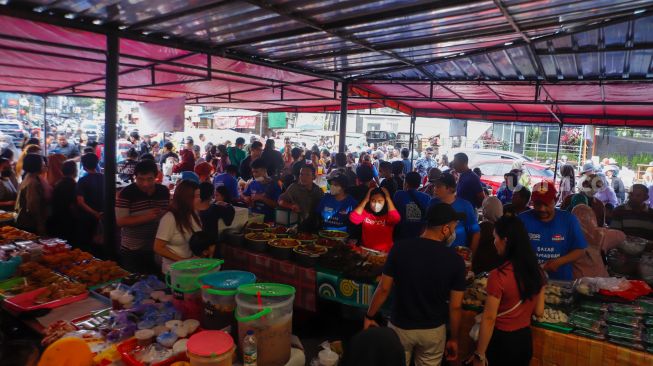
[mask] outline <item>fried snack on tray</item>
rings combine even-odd
[[[38,236],[32,233],[18,229],[14,227],[10,226],[4,226],[0,228],[0,238],[7,240],[34,240],[38,238]]]
[[[119,267],[114,261],[105,261],[95,260],[89,262],[80,264],[64,270],[63,273],[72,278],[88,286],[93,286],[104,283],[127,276],[130,273]]]
[[[75,326],[65,321],[59,320],[49,325],[44,332],[44,337],[41,343],[42,346],[47,346],[53,343],[60,338],[66,334],[78,330]]]
[[[72,282],[65,278],[55,273],[51,270],[35,262],[27,262],[19,266],[18,275],[25,277],[25,283],[11,291],[16,294],[23,293],[45,287],[48,289],[40,294],[36,299],[35,303],[40,304],[49,302],[67,297],[79,295],[86,291],[86,285]]]
[[[75,264],[87,260],[93,259],[93,257],[90,253],[83,251],[79,249],[75,249],[68,251],[64,252],[45,255],[42,256],[42,262],[48,267],[57,269]]]

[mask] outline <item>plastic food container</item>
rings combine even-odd
[[[260,283],[240,286],[237,291],[236,300],[237,305],[236,312],[236,318],[238,322],[238,340],[240,345],[248,330],[252,330],[257,340],[257,360],[259,365],[272,366],[283,366],[290,360],[292,328],[293,304],[295,293],[294,287],[286,285],[269,283]]]
[[[610,312],[622,314],[627,315],[641,315],[646,313],[645,309],[639,306],[634,305],[622,304],[613,303],[608,306]]]
[[[251,284],[256,282],[256,277],[253,273],[242,271],[223,271],[205,275],[199,278],[199,284],[201,287],[201,291],[203,306],[203,311],[201,319],[202,328],[209,330],[219,330],[231,325],[235,326],[234,312],[236,307],[235,297],[237,292],[237,288],[242,285]]]
[[[187,343],[187,353],[191,366],[232,366],[233,358],[235,351],[235,344],[233,339],[226,333],[222,331],[214,331],[202,331],[190,337]]]
[[[583,310],[590,312],[600,313],[605,312],[609,309],[608,308],[607,304],[596,302],[585,301],[580,303],[579,307]]]
[[[617,338],[629,341],[640,341],[642,336],[642,331],[638,328],[632,328],[609,324],[607,327],[607,334],[610,339]]]
[[[638,256],[645,250],[648,243],[646,239],[633,236],[627,236],[626,240],[617,246],[619,249],[626,254],[632,256]]]
[[[589,332],[582,329],[577,329],[572,332],[575,334],[588,338],[602,341],[606,340],[606,337],[604,333],[599,333]]]
[[[200,319],[202,311],[202,300],[198,280],[200,276],[219,271],[221,265],[225,261],[217,259],[191,259],[172,263],[170,270],[166,275],[166,283],[172,289],[173,295],[172,301],[174,306],[182,315],[183,319]]]
[[[603,322],[599,320],[592,319],[578,314],[573,314],[570,318],[569,323],[574,326],[574,328],[580,329],[586,331],[586,332],[597,333],[597,334],[602,332],[602,328]]]
[[[642,279],[649,285],[653,285],[653,253],[644,253],[641,257],[639,264],[639,273]]]
[[[606,317],[606,321],[611,324],[620,325],[627,327],[637,327],[641,324],[642,318],[638,316],[634,316],[616,313],[609,313]]]

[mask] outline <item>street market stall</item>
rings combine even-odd
[[[426,1],[312,2],[250,1],[196,2],[173,1],[127,2],[105,6],[96,2],[59,1],[46,4],[40,1],[3,1],[0,8],[0,90],[34,94],[45,98],[58,95],[105,98],[105,149],[105,243],[115,243],[115,196],[117,99],[148,102],[183,97],[187,103],[264,111],[318,112],[340,111],[339,132],[340,150],[344,152],[347,127],[347,109],[392,108],[411,116],[410,145],[414,145],[415,120],[417,116],[544,123],[620,126],[652,127],[653,22],[651,1],[537,1],[498,0],[490,1]],[[248,244],[226,243],[225,267],[253,271],[259,277],[296,286],[295,305],[311,310],[318,296],[357,306],[367,306],[382,262],[369,253],[358,253],[344,244],[328,249],[311,236],[291,238],[303,246],[271,245],[275,232],[243,238]],[[28,258],[19,273],[44,275],[30,279],[11,278],[4,309],[40,311],[40,305],[59,306],[43,317],[36,312],[29,322],[42,331],[59,334],[71,330],[67,324],[52,323],[56,316],[69,322],[86,315],[102,323],[102,294],[96,295],[95,287],[128,275],[114,265],[58,244],[39,241],[32,236],[6,229],[6,253]],[[647,309],[632,314],[615,311],[634,308],[609,305],[599,299],[598,319],[571,312],[564,314],[571,326],[548,326],[558,331],[535,329],[535,363],[585,364],[587,360],[603,364],[653,364],[647,351],[651,315]],[[152,290],[143,300],[167,317],[181,317],[182,310],[197,311],[179,304],[173,311],[166,300],[199,301],[198,288],[176,288],[176,300]],[[193,323],[166,323],[156,343],[174,346],[190,334]],[[109,299],[117,308],[135,304],[131,287],[159,283],[120,280],[131,289],[109,287]],[[120,320],[111,331],[131,351],[152,341],[151,332],[141,332],[137,340],[128,340],[130,323]],[[632,260],[616,253],[612,267],[624,264],[632,272]],[[213,340],[225,346],[213,352],[232,353],[233,342]],[[48,285],[27,293],[16,288],[43,285],[44,278]],[[55,261],[33,260],[40,250]],[[547,320],[564,319],[553,307]],[[482,293],[482,281],[470,283],[475,293]],[[597,323],[601,321],[600,332],[587,333],[587,328]],[[598,334],[618,344],[588,339]],[[571,286],[575,298],[582,286]],[[632,322],[625,328],[616,320]],[[569,306],[583,306],[573,300]]]

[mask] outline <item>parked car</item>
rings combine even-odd
[[[20,147],[22,143],[25,136],[25,132],[20,121],[14,120],[2,119],[0,122],[0,130],[3,134],[11,136],[16,147]]]
[[[80,127],[81,131],[87,136],[88,140],[88,142],[97,141],[98,137],[98,125],[93,122],[88,122],[84,121]]]
[[[494,195],[504,181],[504,175],[512,170],[514,159],[496,159],[494,160],[486,160],[478,162],[474,164],[470,164],[471,169],[479,167],[482,173],[481,181],[491,187]],[[524,162],[523,167],[531,177],[529,189],[535,184],[544,180],[553,181],[554,177],[554,173],[549,166],[532,162]]]
[[[442,154],[447,156],[449,162],[453,161],[454,155],[458,153],[465,153],[469,159],[469,166],[472,166],[486,160],[496,159],[517,160],[528,162],[533,162],[533,159],[521,154],[508,151],[485,149],[452,149]]]
[[[365,135],[366,137],[366,141],[368,145],[373,143],[377,146],[383,143],[387,143],[394,146],[396,141],[397,137],[396,133],[387,131],[374,130],[372,131],[367,131]]]

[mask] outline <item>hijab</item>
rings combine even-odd
[[[603,235],[597,224],[596,216],[592,208],[585,204],[578,204],[574,206],[571,212],[579,221],[582,230],[586,240],[589,246],[596,246],[600,247]]]
[[[48,156],[48,160],[47,181],[51,186],[55,186],[57,182],[63,178],[62,165],[66,161],[66,157],[62,154],[52,154]]]
[[[495,196],[489,196],[484,199],[482,206],[482,213],[484,220],[486,220],[495,223],[503,214],[503,206],[500,200]]]

